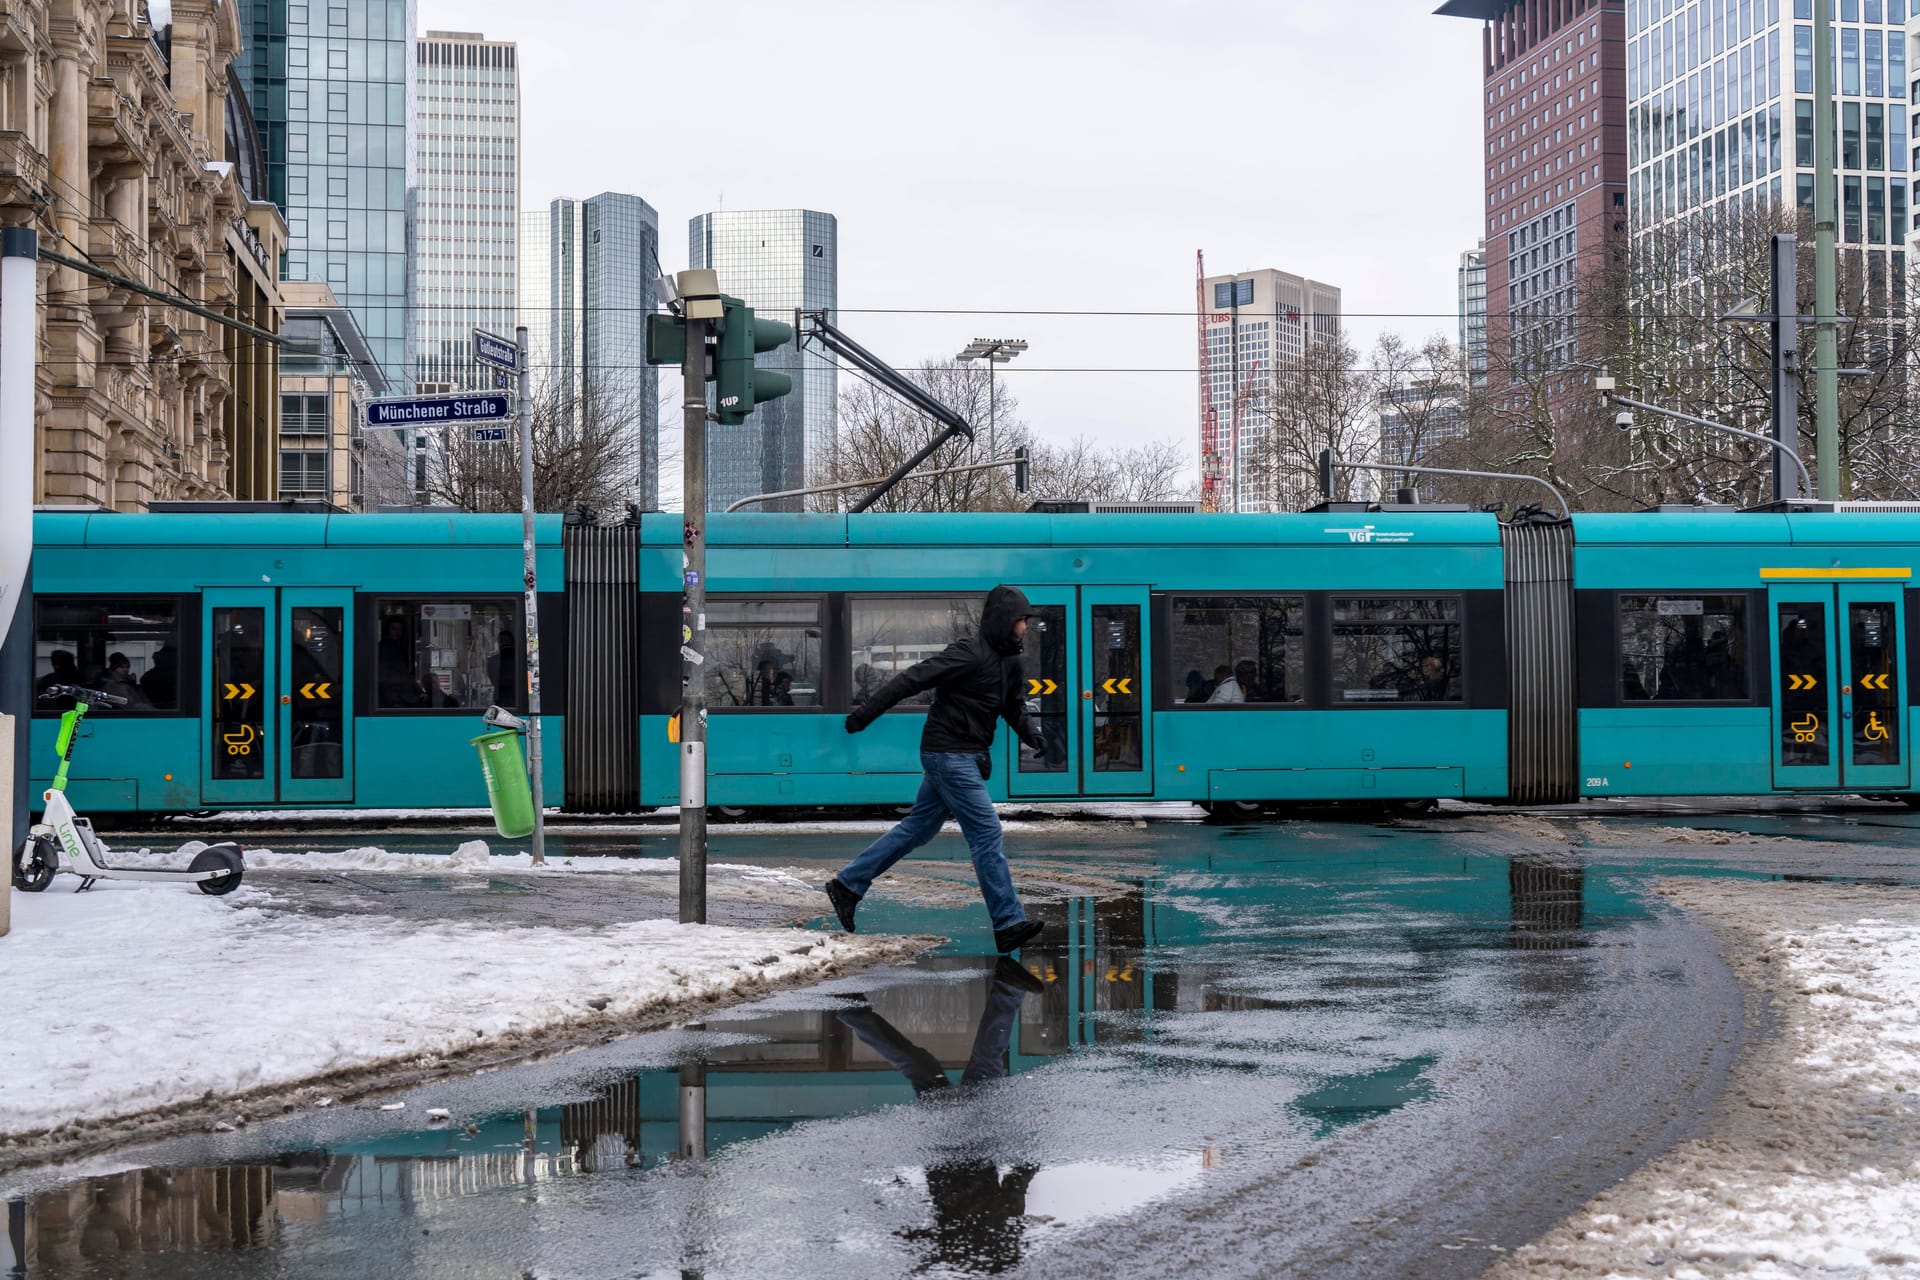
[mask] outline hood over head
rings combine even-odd
[[[1017,620],[1030,615],[1032,611],[1027,597],[1018,588],[1002,584],[989,591],[983,610],[980,628],[982,637],[995,651],[1004,655],[1011,655],[1021,652],[1022,643],[1014,634],[1014,625]]]

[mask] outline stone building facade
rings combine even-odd
[[[0,224],[35,227],[43,251],[89,262],[118,281],[42,259],[35,501],[137,510],[161,500],[271,500],[277,496],[279,380],[277,345],[124,287],[128,280],[277,335],[283,310],[276,279],[287,232],[278,208],[265,199],[264,170],[250,114],[229,70],[242,38],[234,7],[222,0],[140,0],[0,0]]]

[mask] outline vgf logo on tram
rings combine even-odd
[[[1412,540],[1413,534],[1409,531],[1381,531],[1373,524],[1348,527],[1328,527],[1323,531],[1328,534],[1345,534],[1350,542],[1370,544],[1377,543],[1404,543]]]

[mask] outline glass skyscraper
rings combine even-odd
[[[793,324],[796,310],[823,311],[837,324],[837,220],[829,214],[804,209],[718,212],[697,215],[690,223],[690,266],[716,270],[720,288],[771,319]],[[742,497],[807,486],[814,461],[830,454],[837,423],[837,369],[820,352],[799,353],[795,343],[757,357],[760,366],[789,373],[795,383],[791,394],[758,407],[741,425],[709,425],[708,476],[709,509],[718,511]],[[803,509],[801,500],[788,500],[758,510]]]
[[[1814,202],[1813,0],[1628,0],[1627,26],[1629,202],[1636,235],[1700,210],[1789,201],[1811,216]],[[1905,24],[1908,0],[1835,0],[1838,240],[1866,252],[1870,284],[1902,281],[1910,205]]]
[[[415,20],[414,0],[290,3],[286,0],[237,0],[245,48],[236,66],[255,116],[266,155],[269,198],[281,207],[290,229],[283,279],[326,283],[353,314],[386,381],[397,388],[406,385],[406,343],[412,273],[408,197],[414,181],[414,158],[408,143],[414,85],[411,46]]]
[[[634,195],[603,193],[585,200],[555,199],[546,218],[549,235],[547,352],[551,384],[575,410],[612,415],[627,421],[637,436],[629,494],[646,510],[659,508],[657,371],[645,363],[645,317],[657,306],[652,284],[658,273],[658,214],[646,201]]]
[[[417,41],[416,323],[413,352],[415,383],[427,388],[454,389],[495,385],[496,372],[473,361],[470,331],[477,326],[503,336],[512,336],[517,300],[517,233],[520,181],[517,49],[513,42],[491,41],[479,33],[429,31]]]
[[[543,384],[550,376],[551,357],[549,343],[551,316],[550,282],[551,278],[550,243],[551,214],[548,209],[522,211],[519,216],[517,256],[518,260],[518,323],[528,328],[529,363],[537,385]]]
[[[1484,387],[1487,379],[1487,260],[1485,240],[1475,248],[1461,253],[1458,271],[1458,297],[1459,347],[1463,376],[1467,384],[1475,388]]]

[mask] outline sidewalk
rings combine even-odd
[[[404,919],[382,914],[310,914],[298,909],[299,880],[268,869],[304,866],[293,858],[250,857],[248,882],[230,896],[214,899],[185,886],[103,882],[83,895],[65,874],[46,893],[13,895],[13,935],[0,940],[0,960],[16,978],[3,998],[6,1033],[0,1040],[0,1167],[164,1133],[227,1124],[448,1071],[470,1068],[527,1051],[669,1023],[719,1005],[919,952],[932,940],[766,928],[691,927],[652,918],[568,927],[490,919]],[[658,880],[673,864],[631,862],[629,871],[536,871],[466,850],[466,871],[519,877],[587,875],[615,896],[625,881]],[[762,869],[715,867],[713,894],[797,894],[807,887]],[[360,874],[419,870],[424,858],[388,863],[390,856],[353,859]],[[642,896],[643,910],[658,912],[661,898]],[[458,875],[459,859],[433,860]]]

